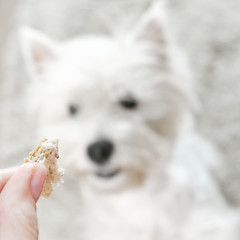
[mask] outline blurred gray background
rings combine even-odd
[[[240,25],[240,0],[167,0],[171,22],[177,41],[188,57],[193,73],[198,84],[197,91],[202,104],[202,111],[197,117],[197,126],[200,132],[215,144],[226,163],[226,176],[222,184],[223,189],[231,203],[237,205],[240,198],[240,146]],[[109,23],[113,26],[117,26],[127,22],[131,25],[148,6],[151,0],[40,0],[0,0],[0,51],[1,57],[0,74],[0,168],[20,163],[34,144],[31,139],[34,124],[29,124],[26,118],[22,99],[27,80],[19,49],[19,39],[18,35],[19,29],[22,25],[29,25],[45,32],[57,40],[63,40],[86,33],[104,33],[109,34]],[[76,229],[79,219],[76,215],[78,203],[78,196],[72,193],[76,190],[74,176],[66,176],[64,187],[57,189],[53,197],[49,200],[40,202],[40,223],[41,239],[76,239]],[[68,212],[63,210],[67,204]],[[72,223],[66,225],[66,221]]]

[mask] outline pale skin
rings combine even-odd
[[[42,166],[33,163],[29,163],[21,166],[5,169],[0,169],[0,239],[11,240],[38,240],[38,225],[36,209],[36,204],[40,196],[46,177],[46,169]]]

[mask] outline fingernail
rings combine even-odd
[[[46,170],[44,167],[40,166],[39,165],[33,174],[30,185],[30,190],[32,197],[36,203],[39,198],[41,194],[46,178]]]

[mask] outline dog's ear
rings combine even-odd
[[[21,48],[24,60],[25,60],[27,69],[28,70],[30,74],[37,75],[42,73],[47,65],[47,64],[51,63],[57,59],[58,53],[58,44],[52,40],[44,34],[39,31],[33,29],[29,27],[22,27],[20,31]]]
[[[151,43],[158,44],[164,44],[167,42],[168,36],[166,24],[167,19],[166,15],[165,4],[163,0],[162,1],[156,0],[158,1],[154,1],[140,18],[138,21],[138,23],[135,27],[134,32],[134,36],[136,40],[146,41]]]

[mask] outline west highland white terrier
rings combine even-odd
[[[39,124],[38,131],[40,136],[59,138],[61,142],[61,154],[67,168],[78,174],[83,194],[83,205],[86,215],[81,216],[84,220],[84,239],[93,240],[203,240],[237,240],[237,214],[229,207],[217,185],[213,172],[219,168],[218,160],[207,141],[198,136],[194,129],[193,112],[197,105],[191,79],[191,75],[184,57],[175,44],[171,35],[164,5],[156,4],[143,15],[134,28],[111,37],[107,36],[84,36],[62,43],[56,42],[38,31],[25,27],[22,32],[22,48],[28,71],[33,80],[28,92],[28,102],[31,113],[35,116]]]

